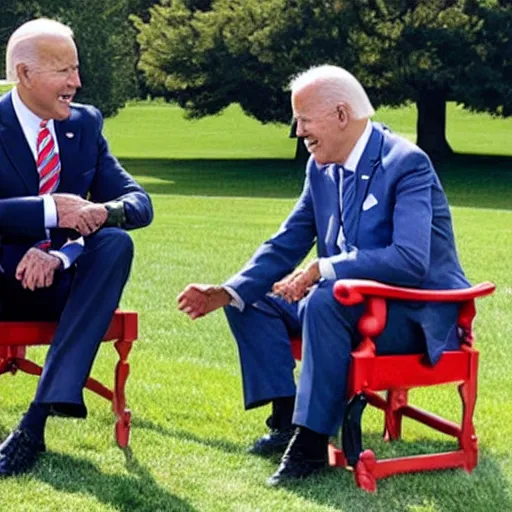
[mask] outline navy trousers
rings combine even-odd
[[[34,291],[24,290],[12,276],[4,275],[0,292],[1,318],[5,320],[59,320],[53,341],[49,348],[34,401],[51,405],[54,413],[66,416],[85,417],[87,413],[83,398],[83,389],[102,338],[119,303],[123,289],[128,278],[133,257],[133,244],[129,234],[118,228],[104,228],[85,239],[84,251],[75,267],[56,274],[55,282],[51,287]]]
[[[336,435],[342,423],[346,398],[347,381],[351,352],[358,342],[357,323],[363,312],[363,305],[344,307],[334,299],[332,289],[335,281],[321,281],[303,300],[290,304],[278,297],[270,295],[253,304],[247,304],[242,312],[231,306],[225,308],[227,319],[238,346],[241,364],[245,407],[249,409],[267,403],[275,398],[296,395],[293,423],[326,435]],[[377,354],[425,353],[426,349],[425,338],[417,319],[421,304],[389,301],[387,327],[376,340]],[[296,388],[293,372],[295,365],[291,352],[290,335],[301,334],[303,346],[301,373]],[[447,349],[456,348],[457,339]]]

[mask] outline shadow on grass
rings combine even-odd
[[[210,159],[206,160],[140,159],[121,159],[128,171],[136,177],[150,194],[192,195],[203,196],[238,197],[265,197],[293,199],[299,196],[304,176],[304,165],[292,160],[274,160],[270,159],[244,160]],[[436,166],[451,205],[476,208],[512,209],[510,194],[512,190],[512,157],[460,154],[443,163]]]
[[[410,510],[441,510],[445,512],[459,511],[486,512],[493,510],[512,510],[512,501],[507,491],[509,483],[502,473],[496,457],[486,450],[479,449],[479,466],[469,475],[464,470],[458,469],[394,475],[377,481],[377,493],[368,493],[356,487],[352,473],[340,468],[330,468],[321,474],[315,475],[306,481],[291,484],[284,486],[288,491],[302,497],[308,501],[342,510],[370,510],[374,512],[388,512]],[[434,441],[430,439],[420,439],[409,442],[401,441],[390,443],[384,443],[378,434],[365,435],[365,448],[374,448],[378,459],[390,457],[435,453],[457,449],[455,442]]]
[[[173,495],[158,485],[148,470],[142,466],[131,452],[127,451],[126,467],[131,475],[121,475],[105,474],[89,461],[63,454],[49,453],[44,456],[44,463],[37,466],[34,477],[50,485],[55,489],[67,493],[88,494],[94,497],[98,501],[110,506],[115,510],[130,512],[135,510],[151,512],[159,510],[163,511],[190,512],[197,510],[183,500]]]
[[[212,439],[204,438],[183,430],[172,429],[168,429],[149,420],[139,419],[132,419],[132,427],[150,430],[167,437],[171,437],[203,445],[207,447],[223,451],[227,453],[243,453],[245,448],[241,445],[226,440],[218,439]]]

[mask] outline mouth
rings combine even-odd
[[[61,94],[63,95],[59,95],[58,98],[59,102],[64,103],[67,105],[69,105],[73,99],[74,95],[75,94]]]
[[[319,143],[319,142],[317,139],[307,138],[303,140],[306,147],[309,152],[314,152],[315,149]]]

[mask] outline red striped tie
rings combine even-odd
[[[40,129],[37,140],[37,168],[39,175],[39,195],[51,193],[56,189],[59,181],[61,165],[58,152],[56,152],[55,143],[50,131],[47,126],[48,120],[43,120],[40,124]]]

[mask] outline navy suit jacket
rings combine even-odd
[[[72,103],[71,116],[63,121],[54,121],[61,163],[60,183],[56,192],[76,194],[95,202],[105,202],[113,200],[123,200],[126,217],[125,230],[146,226],[152,221],[153,211],[149,196],[123,168],[110,152],[106,141],[102,134],[103,118],[95,107]],[[0,260],[6,273],[11,274],[26,251],[37,242],[46,238],[43,201],[38,195],[39,179],[35,161],[13,108],[10,92],[0,98],[0,231],[2,255]],[[57,228],[51,230],[52,247],[59,249],[70,235],[70,231]]]
[[[351,258],[342,258],[336,242],[340,227],[340,208],[335,165],[319,166],[312,157],[308,161],[303,191],[294,208],[279,230],[272,238],[261,245],[243,269],[224,284],[236,291],[245,303],[253,303],[270,291],[273,284],[292,271],[305,258],[316,241],[318,257],[330,257],[337,279],[348,278],[371,279],[391,284],[426,289],[455,289],[469,287],[457,257],[450,213],[446,198],[429,158],[418,147],[406,140],[393,134],[381,125],[374,123],[371,136],[356,170],[355,181],[356,186],[355,215],[352,232],[345,233],[348,242],[358,248]],[[425,335],[429,357],[432,362],[437,361],[455,324],[453,304],[418,304],[418,322]]]

